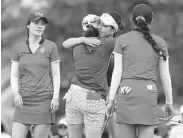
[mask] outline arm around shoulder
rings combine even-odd
[[[84,43],[85,41],[84,42],[84,37],[79,37],[77,38],[70,38],[64,41],[62,45],[63,45],[64,48],[72,48],[77,45],[80,44]]]

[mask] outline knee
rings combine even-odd
[[[33,138],[48,138],[48,132],[36,132],[33,134]]]
[[[40,125],[36,126],[35,127],[33,131],[34,132],[33,135],[34,138],[47,138],[49,136],[50,130],[50,126],[38,126]]]

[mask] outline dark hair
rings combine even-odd
[[[27,21],[26,28],[27,40],[29,39],[29,28],[28,30],[27,25],[29,25],[31,21],[29,21],[28,23]]]
[[[148,27],[148,24],[150,24],[152,20],[152,17],[152,16],[148,14],[152,14],[152,12],[148,10],[151,10],[148,5],[143,4],[143,7],[142,6],[141,4],[138,8],[138,6],[135,7],[133,11],[133,17],[132,19],[134,23],[137,27],[136,29],[135,27],[135,30],[141,32],[144,36],[144,37],[152,46],[155,51],[159,53],[162,58],[163,56],[163,60],[166,61],[167,58],[166,57],[162,51],[161,52],[161,48],[153,38],[150,33],[150,31]],[[146,8],[145,12],[143,9],[144,6]],[[138,9],[141,10],[139,13]],[[145,14],[145,18],[144,16]],[[150,16],[151,18],[149,18]],[[139,8],[140,7],[142,8]]]
[[[84,35],[86,37],[99,37],[100,35],[99,30],[92,25],[89,25],[89,26]],[[88,46],[85,44],[86,46],[85,47],[90,54],[94,51],[94,47]]]
[[[109,13],[107,14],[111,15],[116,22],[118,26],[119,30],[123,30],[124,28],[122,21],[122,19],[119,13],[118,13],[114,11],[107,12]],[[117,32],[115,32],[113,36],[114,38],[116,36]]]
[[[86,37],[99,37],[100,34],[98,29],[94,27],[92,26],[94,25],[89,25],[89,26],[84,35]]]

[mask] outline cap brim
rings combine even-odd
[[[40,19],[43,19],[46,24],[48,24],[48,19],[45,17],[37,17],[31,21],[36,21]]]

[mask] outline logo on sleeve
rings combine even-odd
[[[40,53],[42,53],[42,54],[47,50],[43,47],[40,48]]]

